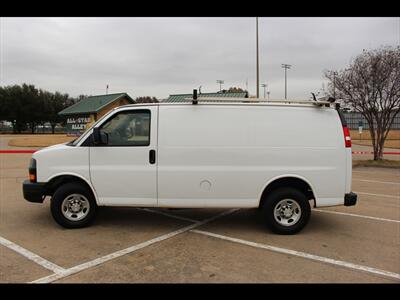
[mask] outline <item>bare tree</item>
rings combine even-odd
[[[394,47],[388,46],[373,50],[365,50],[351,62],[349,68],[337,71],[330,70],[324,72],[324,76],[329,80],[328,89],[328,94],[331,96],[335,95],[337,99],[352,110],[361,113],[366,119],[368,123],[371,136],[374,153],[374,160],[378,160],[383,158],[383,147],[389,131],[396,116],[400,111],[400,46]]]
[[[142,97],[137,97],[135,100],[136,103],[157,103],[159,102],[157,98],[156,97],[146,96],[140,96]]]
[[[225,91],[227,92],[246,92],[245,90],[239,87],[231,87],[227,90]]]

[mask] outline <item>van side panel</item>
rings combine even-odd
[[[346,155],[341,124],[336,111],[329,108],[287,106],[201,105],[186,106],[160,106],[159,113],[158,160],[158,205],[166,207],[258,207],[261,193],[271,179],[291,174],[308,180],[314,189],[317,206],[336,205],[343,204],[344,200],[346,176]]]

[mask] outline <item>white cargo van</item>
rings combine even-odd
[[[316,207],[343,205],[355,205],[358,196],[351,191],[352,164],[350,135],[339,109],[329,102],[301,101],[271,101],[265,102],[244,98],[242,102],[215,103],[212,99],[182,103],[136,104],[119,107],[111,111],[73,142],[48,147],[34,153],[29,168],[30,180],[26,180],[23,185],[24,198],[29,201],[43,203],[45,196],[51,196],[51,212],[56,222],[67,228],[76,228],[86,226],[93,220],[98,206],[122,206],[178,208],[260,208],[267,224],[275,233],[286,234],[296,233],[306,225],[310,216],[310,202]]]

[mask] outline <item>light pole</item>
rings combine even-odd
[[[258,17],[256,17],[256,82],[256,97],[259,98],[259,53],[258,36]]]
[[[220,84],[220,93],[222,89],[221,87],[223,86],[221,85],[224,84],[224,80],[217,80],[216,82]]]
[[[287,69],[290,69],[291,67],[291,65],[287,64],[282,64],[282,68],[286,69],[285,70],[285,99],[287,99]]]
[[[269,86],[265,83],[261,84],[261,85],[264,89],[264,100],[266,97],[266,87]]]

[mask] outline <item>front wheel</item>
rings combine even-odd
[[[77,182],[70,182],[59,187],[55,192],[51,200],[51,212],[54,219],[57,223],[66,228],[81,228],[89,225],[93,220],[96,214],[97,206],[92,193],[83,185]]]
[[[262,210],[263,212],[264,218],[269,228],[274,232],[280,234],[294,234],[300,231],[308,223],[311,212],[311,207],[305,195],[299,190],[292,188],[280,188],[269,194],[263,202]]]

